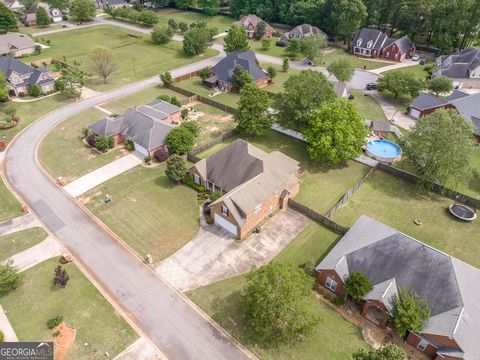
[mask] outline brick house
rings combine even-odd
[[[351,48],[352,54],[363,57],[376,58],[400,62],[409,57],[411,53],[415,51],[415,46],[407,36],[397,39],[390,38],[385,34],[375,29],[364,28],[357,31],[351,42]]]
[[[37,85],[43,94],[52,93],[55,89],[55,82],[47,68],[34,68],[26,64],[11,56],[0,56],[0,70],[4,73],[9,91],[9,96],[22,96],[27,94],[33,85]]]
[[[109,137],[115,137],[115,144],[122,144],[125,140],[129,140],[133,142],[135,150],[144,156],[153,156],[157,150],[168,154],[168,150],[165,145],[165,139],[168,134],[175,126],[181,122],[181,108],[162,100],[156,100],[146,105],[142,105],[136,108],[131,108],[124,114],[117,117],[107,117],[89,126],[90,133],[100,136]]]
[[[234,89],[233,71],[238,64],[245,69],[259,87],[263,87],[268,85],[268,74],[259,67],[257,59],[254,52],[249,50],[245,52],[235,52],[228,55],[211,68],[212,75],[204,81],[204,85],[211,88],[217,88],[222,91],[229,92]]]
[[[267,153],[243,140],[238,139],[223,149],[209,157],[198,162],[188,170],[188,174],[194,182],[213,192],[218,191],[222,193],[221,197],[210,205],[211,213],[216,223],[240,239],[244,239],[270,216],[278,210],[286,207],[289,198],[294,196],[298,193],[300,184],[298,177],[299,167],[298,162],[278,151]]]
[[[455,90],[448,96],[444,98],[438,98],[427,93],[422,92],[418,97],[414,99],[409,109],[409,115],[416,120],[433,112],[440,108],[451,109],[457,110],[467,121],[471,122],[474,128],[474,133],[478,141],[480,141],[480,93],[470,94],[457,90]]]
[[[321,262],[317,267],[317,284],[342,297],[346,295],[345,282],[351,272],[360,272],[365,274],[373,285],[373,289],[365,295],[362,313],[366,318],[381,327],[385,327],[389,316],[393,316],[395,312],[394,301],[400,287],[413,290],[426,300],[431,310],[431,318],[425,322],[421,333],[409,332],[406,342],[433,359],[477,359],[480,352],[480,343],[478,339],[480,328],[480,307],[477,302],[480,297],[480,270],[393,229],[367,216],[361,216],[359,219]]]
[[[260,18],[257,16],[253,14],[248,14],[240,19],[236,24],[244,28],[244,29],[246,33],[249,38],[253,38],[256,30],[258,26],[261,22],[265,24],[265,31],[264,36],[267,37],[271,37],[273,33],[273,28]]]
[[[0,35],[0,56],[10,55],[16,57],[27,55],[31,54],[35,52],[35,43],[31,37],[27,35],[22,34],[13,32],[7,32],[6,34]]]

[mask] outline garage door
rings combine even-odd
[[[149,154],[147,150],[146,148],[145,150],[145,148],[141,146],[136,143],[134,143],[135,150],[137,151],[144,156],[148,156]]]
[[[233,224],[222,217],[216,214],[214,214],[215,216],[215,223],[219,225],[234,235],[237,236],[237,227]]]
[[[415,119],[418,119],[420,116],[420,111],[416,109],[414,109],[412,108],[410,112],[410,116]]]

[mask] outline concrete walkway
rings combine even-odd
[[[387,118],[389,120],[396,125],[408,130],[412,129],[415,126],[416,122],[402,111],[397,110],[394,106],[387,101],[383,96],[376,91],[372,91],[369,95],[373,98],[379,103]]]
[[[17,97],[13,97],[10,99],[12,102],[25,103],[34,102],[42,100],[46,98],[54,96],[59,94],[60,92],[56,91],[58,92],[50,93],[50,94],[39,97],[38,97],[31,99],[22,99]]]
[[[76,197],[120,174],[129,170],[136,166],[140,165],[143,161],[135,153],[131,153],[102,167],[91,172],[79,178],[65,186],[64,190],[68,192],[71,196]]]
[[[158,359],[167,360],[167,358],[161,356],[148,340],[143,337],[140,337],[122,352],[113,359],[116,360],[154,360]]]
[[[9,321],[2,306],[0,304],[0,331],[2,331],[5,337],[4,340],[6,342],[17,342],[19,341],[14,330]]]
[[[35,217],[31,213],[26,215],[22,216],[2,222],[0,224],[0,236],[7,235],[19,231],[24,230],[35,227],[41,226]]]
[[[262,227],[261,232],[250,235],[247,239],[242,242],[235,241],[232,235],[222,228],[216,225],[206,225],[202,215],[201,220],[201,228],[197,236],[173,255],[160,263],[156,271],[172,285],[180,291],[188,291],[196,288],[250,271],[252,266],[261,266],[269,262],[303,230],[310,220],[297,212],[287,208],[281,211],[274,216]]]
[[[16,254],[12,258],[14,265],[18,267],[20,271],[24,271],[40,263],[53,257],[62,255],[65,251],[58,241],[50,236],[40,243],[30,248]]]
[[[419,65],[419,62],[417,60],[416,62],[408,59],[406,59],[399,63],[394,63],[390,65],[384,67],[368,70],[371,72],[375,74],[380,74],[389,71],[403,68],[410,67],[417,65]]]

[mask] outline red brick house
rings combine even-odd
[[[351,43],[351,48],[352,54],[363,57],[376,58],[400,62],[409,57],[411,53],[415,51],[415,46],[407,36],[397,39],[389,38],[386,34],[374,29],[363,28],[363,29],[357,31]]]
[[[135,150],[144,156],[153,156],[156,151],[168,152],[164,142],[167,135],[175,126],[181,122],[181,108],[171,104],[163,100],[156,100],[146,105],[142,105],[136,108],[131,108],[124,114],[117,117],[107,117],[89,126],[90,133],[100,136],[111,137],[115,137],[115,144],[122,144],[125,140],[129,140],[133,143]]]
[[[431,318],[425,322],[421,333],[410,332],[406,339],[408,343],[432,359],[479,359],[480,343],[478,339],[480,328],[480,307],[477,302],[480,297],[480,270],[414,239],[367,216],[361,216],[359,219],[316,268],[318,285],[342,297],[346,296],[345,283],[351,272],[360,272],[366,275],[373,285],[373,289],[365,295],[362,313],[366,318],[382,327],[386,327],[389,316],[395,316],[394,300],[400,288],[405,288],[414,291],[426,300],[431,310]]]
[[[240,239],[244,239],[270,216],[278,210],[286,207],[289,198],[294,196],[298,193],[300,184],[298,177],[299,167],[298,162],[278,151],[267,153],[243,140],[239,139],[228,146],[209,157],[198,162],[188,170],[188,174],[194,182],[213,192],[219,191],[224,195],[210,205],[211,212],[216,224],[222,227]]]
[[[253,80],[260,88],[268,85],[268,74],[259,67],[257,59],[254,52],[249,50],[245,52],[235,52],[228,55],[214,66],[211,68],[212,75],[204,81],[204,85],[211,88],[216,88],[222,91],[229,92],[234,89],[233,73],[236,66],[240,66],[247,71]]]
[[[273,32],[273,28],[260,18],[257,16],[253,14],[248,14],[240,19],[237,23],[239,26],[243,27],[246,32],[246,33],[249,38],[253,38],[256,30],[258,26],[261,22],[265,24],[265,32],[263,36],[267,37],[271,37]]]

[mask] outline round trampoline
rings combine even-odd
[[[476,211],[473,210],[465,205],[457,203],[455,203],[449,206],[449,210],[451,214],[459,219],[466,221],[471,221],[475,220],[477,216]]]
[[[375,158],[381,162],[392,163],[400,160],[402,155],[402,151],[400,147],[396,144],[390,141],[384,140],[370,140],[367,144],[366,150],[368,155]]]

